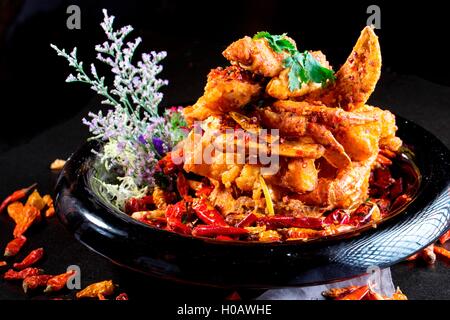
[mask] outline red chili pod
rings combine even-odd
[[[34,268],[27,268],[20,271],[16,271],[12,269],[8,270],[4,275],[4,279],[9,281],[14,280],[22,280],[28,277],[36,275],[42,274],[42,269]]]
[[[75,270],[71,270],[67,272],[56,276],[52,277],[48,280],[46,290],[45,288],[44,292],[53,292],[62,290],[66,285],[68,280],[76,273]]]
[[[191,228],[187,225],[182,222],[183,216],[187,215],[186,205],[184,201],[181,201],[173,205],[169,205],[166,211],[166,216],[168,229],[175,232],[187,235],[191,235]]]
[[[24,236],[22,235],[14,239],[8,243],[5,249],[4,255],[5,257],[9,257],[17,255],[26,242],[27,240],[28,239]]]
[[[200,220],[209,225],[224,226],[228,226],[223,217],[209,202],[207,199],[201,198],[197,198],[193,200],[192,208]]]
[[[34,275],[32,276],[26,277],[23,281],[22,286],[25,293],[26,293],[30,290],[34,290],[38,288],[38,287],[42,287],[46,286],[48,281],[54,276],[50,275]]]
[[[247,230],[242,228],[232,227],[228,226],[228,227],[223,226],[205,225],[201,225],[196,227],[193,229],[192,235],[200,237],[207,237],[230,236],[236,236],[248,234]]]
[[[26,197],[29,192],[37,186],[36,182],[35,184],[32,185],[26,188],[21,189],[16,191],[10,195],[4,200],[0,206],[0,213],[3,212],[6,207],[11,203],[17,201]]]
[[[266,225],[267,230],[268,229],[289,228],[294,227],[298,228],[319,229],[323,229],[323,223],[320,218],[304,217],[279,216],[274,216],[272,217],[267,217],[258,219],[258,224]]]
[[[128,295],[126,293],[122,293],[118,295],[115,299],[116,300],[129,300]]]
[[[44,250],[43,248],[39,248],[30,252],[28,256],[24,258],[22,262],[18,263],[14,263],[13,267],[20,270],[23,269],[27,268],[41,260],[44,254]]]
[[[238,223],[237,222],[236,227],[242,228],[247,227],[249,227],[253,225],[258,219],[256,215],[252,213],[249,213],[247,216]]]

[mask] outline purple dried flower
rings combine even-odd
[[[141,142],[144,146],[145,145],[147,144],[147,140],[145,139],[143,135],[139,135],[138,139],[140,143]]]
[[[164,144],[163,140],[157,137],[153,137],[152,140],[153,146],[154,144],[155,150],[159,153],[157,154],[161,155],[161,156],[165,154],[164,145]]]

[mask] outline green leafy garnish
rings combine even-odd
[[[294,45],[286,38],[286,34],[278,35],[272,35],[267,32],[258,32],[252,39],[258,39],[265,38],[273,50],[277,53],[286,52],[289,56],[284,59],[283,64],[285,68],[291,68],[288,75],[289,79],[289,90],[292,92],[300,88],[304,82],[306,84],[311,82],[323,84],[322,86],[326,85],[328,81],[334,81],[335,77],[333,71],[323,66],[307,51],[302,53],[297,50]]]
[[[259,39],[264,38],[268,41],[272,49],[277,53],[281,53],[282,51],[286,51],[291,52],[296,51],[294,44],[289,41],[286,37],[287,34],[277,35],[272,35],[268,32],[262,31],[263,32],[259,32],[252,38],[255,40]]]

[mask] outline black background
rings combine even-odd
[[[98,110],[99,105],[94,93],[79,84],[66,84],[64,80],[71,70],[64,59],[57,56],[48,44],[53,43],[68,50],[77,45],[79,55],[86,64],[94,60],[94,45],[103,42],[103,34],[99,26],[102,17],[101,8],[108,8],[110,14],[115,15],[117,26],[132,24],[136,30],[134,35],[143,37],[142,50],[167,50],[169,56],[164,62],[163,77],[171,82],[165,89],[164,105],[172,105],[194,100],[201,94],[208,70],[226,63],[220,53],[232,40],[264,30],[274,33],[288,32],[301,49],[322,49],[336,70],[344,62],[367,19],[366,8],[371,4],[378,4],[381,9],[381,30],[378,30],[383,54],[383,76],[370,102],[389,109],[420,124],[435,134],[449,146],[450,142],[450,68],[447,42],[449,37],[448,12],[441,2],[429,1],[420,4],[412,1],[371,2],[277,1],[142,1],[74,1],[42,1],[0,0],[0,102],[2,123],[0,129],[0,197],[4,197],[13,190],[36,181],[43,192],[51,191],[56,177],[48,171],[48,164],[57,157],[66,158],[89,136],[87,130],[80,122],[89,110]],[[49,253],[42,266],[51,273],[63,272],[65,267],[71,264],[79,264],[84,272],[82,284],[113,277],[135,298],[143,297],[160,298],[181,297],[222,298],[230,292],[173,285],[139,276],[119,269],[80,245],[53,219],[46,225],[36,227],[29,231],[32,242],[26,249],[44,246]],[[434,268],[402,264],[393,268],[394,280],[412,299],[450,299],[450,268],[440,261]],[[66,7],[75,3],[81,7],[81,30],[67,30],[66,25]],[[4,283],[0,279],[0,299],[21,299],[26,297],[21,292],[20,285]],[[0,248],[10,239],[12,224],[4,216],[0,218]],[[255,293],[243,293],[250,297]]]
[[[163,76],[171,82],[165,90],[167,104],[194,99],[201,94],[205,77],[209,69],[225,63],[220,53],[230,42],[244,35],[252,35],[258,31],[268,30],[274,33],[288,32],[302,49],[322,49],[336,69],[344,62],[368,17],[366,11],[369,4],[378,4],[381,9],[381,30],[377,31],[381,41],[385,71],[415,75],[443,85],[450,85],[450,66],[448,62],[449,50],[447,44],[449,32],[447,13],[441,2],[430,1],[419,3],[411,1],[369,2],[329,1],[277,1],[273,0],[257,1],[181,1],[177,2],[166,0],[145,1],[131,0],[125,1],[41,0],[3,0],[0,16],[0,86],[2,118],[21,123],[20,129],[11,132],[7,126],[0,127],[0,151],[22,143],[39,132],[76,114],[94,94],[79,85],[68,85],[63,82],[70,71],[62,57],[57,59],[49,44],[53,43],[68,50],[77,45],[80,55],[86,64],[94,60],[94,44],[103,42],[103,33],[98,24],[102,19],[101,8],[108,8],[111,15],[117,16],[117,25],[132,24],[137,31],[134,35],[143,37],[143,50],[167,50],[169,55],[164,64],[165,68]],[[81,30],[69,30],[66,26],[66,8],[73,3],[81,7]]]

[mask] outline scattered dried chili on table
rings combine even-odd
[[[369,290],[368,284],[364,286],[362,286],[351,292],[339,297],[335,299],[337,300],[361,300],[368,294]]]
[[[27,268],[20,271],[16,271],[12,269],[8,270],[4,275],[4,279],[9,281],[14,280],[22,280],[28,277],[36,275],[42,274],[42,270],[38,268]]]
[[[20,270],[23,269],[27,268],[41,260],[44,254],[44,250],[43,248],[39,248],[32,251],[31,251],[29,255],[22,260],[22,262],[18,263],[14,263],[13,267]]]
[[[108,281],[104,281],[92,284],[76,294],[77,299],[86,298],[93,298],[98,297],[99,293],[100,294],[104,296],[108,296],[113,294],[115,289],[115,286],[112,280],[106,280]]]
[[[7,262],[5,261],[0,261],[0,267],[2,267],[7,266]]]
[[[438,246],[434,246],[434,251],[436,254],[448,259],[450,259],[450,251],[445,249],[445,248]]]
[[[44,200],[36,189],[30,195],[27,200],[25,205],[29,205],[34,207],[38,209],[39,211],[43,209],[46,205],[45,201]]]
[[[62,290],[66,285],[68,280],[76,273],[75,270],[71,270],[67,272],[56,276],[54,276],[48,280],[46,290],[45,288],[44,292],[54,292]]]
[[[44,201],[47,207],[47,208],[45,212],[45,216],[46,218],[50,218],[50,217],[54,216],[55,212],[55,210],[53,200],[50,195],[45,195],[43,198]]]
[[[440,245],[441,244],[445,244],[449,239],[450,241],[450,230],[448,231],[443,235],[439,238]]]
[[[23,206],[20,212],[20,205],[11,204],[13,205],[8,206],[8,212],[11,217],[15,221],[16,225],[13,233],[14,237],[19,237],[24,234],[33,223],[40,220],[41,217],[40,212],[36,207],[29,205]],[[11,211],[10,213],[10,206],[15,205]]]
[[[54,276],[50,275],[45,275],[41,274],[43,275],[35,275],[27,277],[23,280],[22,286],[25,293],[26,293],[30,290],[34,290],[38,288],[38,287],[42,287],[46,286],[48,281]]]
[[[26,242],[27,240],[28,239],[24,236],[22,235],[14,239],[8,243],[5,249],[4,256],[7,257],[11,257],[17,255]]]
[[[10,195],[4,200],[0,206],[0,213],[4,211],[4,210],[9,204],[17,201],[22,199],[26,197],[29,192],[37,186],[36,182],[35,184],[32,185],[26,188],[21,189],[16,191]]]
[[[129,300],[128,295],[126,293],[122,293],[118,295],[115,299],[116,300]]]

